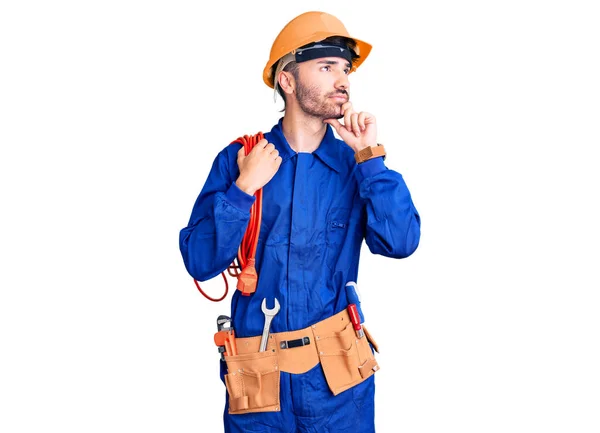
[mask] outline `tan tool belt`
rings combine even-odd
[[[225,357],[228,373],[224,376],[229,396],[229,414],[239,414],[253,412],[280,411],[279,383],[281,371],[296,374],[305,373],[320,363],[330,390],[336,395],[360,383],[376,372],[379,368],[369,344],[378,352],[377,345],[364,326],[365,338],[358,338],[347,311],[343,310],[336,315],[301,330],[270,334],[266,351],[259,352],[261,336],[244,338],[236,338],[237,355]],[[306,336],[310,340],[308,344],[290,348],[285,348],[290,342],[305,341]]]

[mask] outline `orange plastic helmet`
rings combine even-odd
[[[354,71],[362,64],[369,54],[372,48],[370,44],[350,36],[342,22],[337,18],[330,14],[324,12],[312,11],[302,14],[291,20],[281,31],[275,40],[270,52],[270,57],[263,71],[263,80],[269,87],[274,88],[274,78],[272,75],[272,66],[284,56],[294,50],[307,44],[320,41],[331,36],[341,36],[353,39],[356,43],[356,52],[360,57],[353,65],[350,72]]]

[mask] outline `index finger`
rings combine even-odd
[[[353,111],[352,103],[349,101],[348,101],[341,105],[341,115],[344,116],[347,110]]]

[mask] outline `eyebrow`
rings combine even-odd
[[[330,60],[323,60],[316,62],[319,64],[336,65],[338,64],[338,61]],[[350,63],[346,63],[346,67],[351,68],[352,65]]]

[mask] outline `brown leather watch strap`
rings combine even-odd
[[[363,149],[355,153],[355,159],[357,163],[361,163],[366,161],[370,159],[382,156],[385,160],[386,153],[383,145],[377,143],[377,146],[370,146]]]

